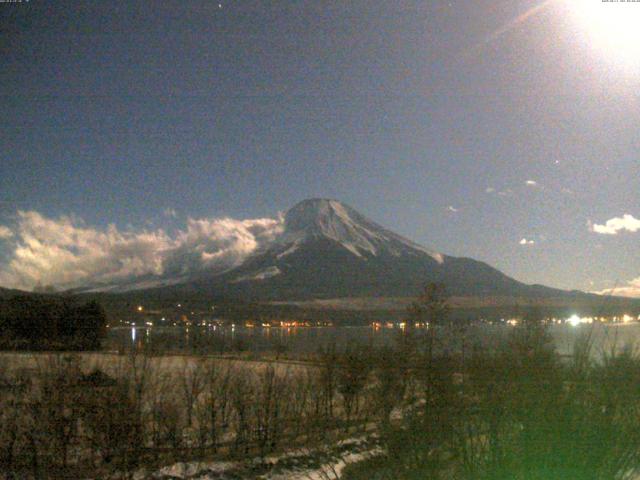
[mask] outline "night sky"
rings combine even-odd
[[[640,295],[640,188],[640,34],[629,26],[640,23],[640,5],[603,3],[599,0],[321,1],[60,1],[24,0],[20,3],[0,3],[0,284],[31,289],[36,281],[62,286],[76,285],[96,275],[116,276],[110,262],[128,265],[126,273],[162,273],[153,249],[186,248],[196,235],[221,235],[219,218],[230,217],[224,231],[235,236],[245,219],[272,218],[307,197],[327,197],[341,200],[384,226],[440,252],[482,260],[523,282],[594,291],[619,287],[618,293]]]

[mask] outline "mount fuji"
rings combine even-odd
[[[297,300],[348,297],[407,297],[415,295],[425,283],[436,282],[445,284],[449,293],[458,296],[555,296],[571,293],[537,285],[527,285],[511,278],[485,263],[468,258],[452,257],[421,246],[377,224],[344,203],[328,199],[303,200],[285,213],[281,232],[270,242],[258,249],[239,266],[224,272],[204,272],[163,287],[171,289],[264,300]]]

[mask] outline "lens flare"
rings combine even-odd
[[[640,71],[640,2],[629,2],[594,0],[565,0],[567,7],[577,21],[583,39],[592,48],[601,52],[604,57],[620,67]]]

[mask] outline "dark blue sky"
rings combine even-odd
[[[402,1],[203,1],[51,2],[35,1],[1,5],[0,59],[0,225],[12,226],[18,210],[34,210],[46,217],[74,216],[99,230],[114,222],[121,229],[179,226],[188,217],[270,217],[307,197],[330,197],[342,200],[378,222],[418,242],[446,253],[482,259],[522,281],[591,290],[623,285],[640,275],[637,233],[599,234],[588,226],[628,214],[639,218],[640,72],[614,61],[616,52],[602,52],[559,0],[521,22],[510,22],[541,2],[520,0]],[[16,243],[7,241],[0,246],[5,264],[15,257]],[[177,210],[178,219],[162,216],[167,207]]]

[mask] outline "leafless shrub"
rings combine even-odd
[[[205,388],[206,374],[206,365],[202,359],[193,360],[185,357],[182,362],[181,374],[179,380],[180,390],[182,395],[183,405],[185,410],[187,427],[191,428],[193,424],[193,412],[198,398]]]
[[[335,393],[337,388],[338,368],[338,357],[334,344],[321,352],[320,359],[320,366],[318,373],[317,381],[321,395],[320,400],[321,411],[324,417],[325,427],[334,422],[334,413]]]
[[[180,448],[183,444],[183,432],[182,413],[178,403],[173,398],[163,395],[159,395],[157,399],[153,402],[151,409],[151,413],[153,425],[153,445],[156,447],[171,447],[175,449]]]
[[[345,413],[346,427],[348,428],[353,415],[358,413],[360,405],[360,396],[367,382],[371,367],[372,361],[368,352],[363,347],[350,345],[343,354],[339,356],[338,360],[337,383],[337,390],[342,395],[343,407]]]
[[[138,449],[143,443],[142,428],[136,402],[127,379],[117,380],[116,385],[94,389],[86,393],[83,402],[82,420],[87,441],[97,458],[98,462],[113,470],[125,472],[132,470],[138,465],[139,457]]]
[[[230,395],[232,383],[231,379],[234,371],[228,364],[215,360],[209,360],[204,365],[203,400],[197,403],[196,414],[198,426],[198,434],[200,446],[211,445],[214,451],[222,433],[228,429],[231,410],[231,400]]]
[[[305,424],[310,422],[310,418],[313,413],[312,399],[313,395],[312,391],[314,384],[312,375],[308,369],[304,369],[289,376],[290,392],[288,403],[289,408],[288,413],[292,421],[290,425],[292,435],[295,439],[301,435]]]
[[[235,376],[231,378],[230,393],[230,397],[234,412],[234,421],[233,430],[235,434],[234,451],[236,454],[245,455],[249,452],[249,444],[251,437],[252,430],[251,419],[251,407],[254,403],[255,387],[253,372],[247,369],[238,369]]]
[[[390,348],[380,348],[376,353],[377,357],[375,364],[373,394],[373,398],[370,403],[378,417],[382,421],[383,426],[387,426],[390,420],[391,414],[395,407],[402,405],[407,389],[407,367],[402,361],[397,352]]]
[[[34,406],[34,413],[43,431],[49,434],[42,436],[42,443],[48,451],[50,457],[56,460],[63,472],[68,469],[70,449],[78,434],[78,423],[80,416],[81,397],[82,393],[78,384],[80,373],[79,360],[76,355],[71,356],[58,354],[46,357],[46,361],[40,362],[38,384],[39,384],[40,394]]]
[[[275,448],[282,434],[284,418],[286,414],[285,406],[288,402],[289,384],[289,375],[278,375],[273,365],[268,365],[259,373],[255,390],[255,398],[252,409],[253,413],[254,435],[261,455]]]
[[[25,408],[23,394],[19,387],[13,383],[12,379],[6,377],[2,379],[2,385],[0,392],[0,472],[4,472],[7,478],[13,478],[14,474],[19,468],[19,463],[17,460],[30,446],[28,443],[29,411]]]

